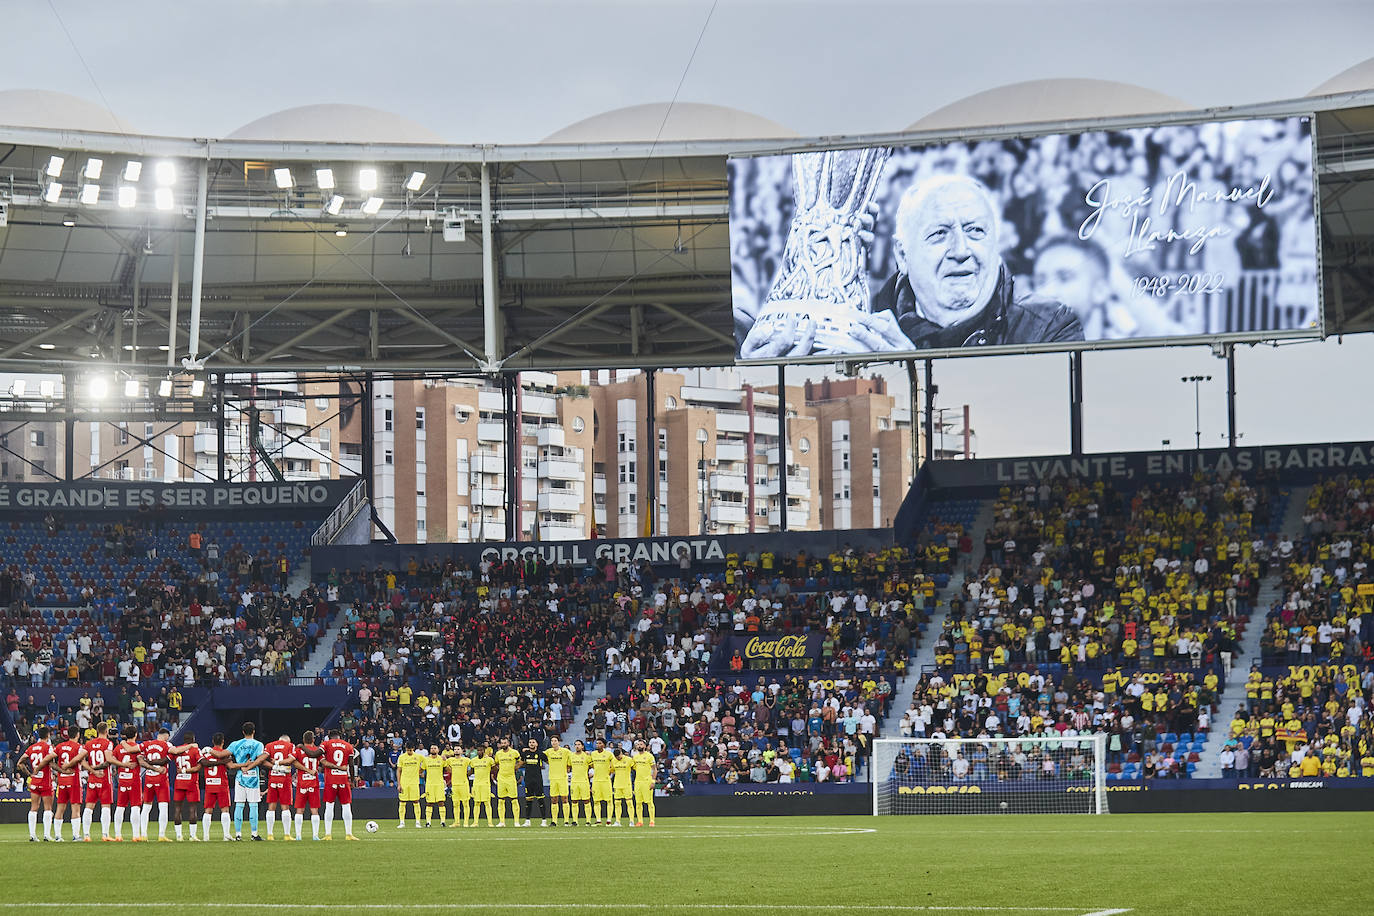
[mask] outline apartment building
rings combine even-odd
[[[207,422],[80,422],[74,425],[73,473],[109,479],[163,481],[216,479],[222,446],[225,474],[234,481],[271,479],[264,451],[287,480],[358,476],[371,456],[374,503],[380,522],[401,542],[499,540],[507,537],[507,487],[519,493],[521,540],[570,540],[598,536],[737,534],[781,528],[803,529],[889,525],[909,486],[912,470],[909,413],[890,396],[882,379],[829,380],[779,389],[745,384],[735,369],[655,372],[651,403],[646,372],[522,372],[510,402],[498,382],[482,379],[374,379],[371,407],[364,405],[357,380],[300,381],[286,373],[227,376],[224,435]],[[10,448],[60,475],[66,430],[61,423],[29,424],[7,434]],[[11,455],[2,479],[38,479]],[[507,455],[508,420],[518,426],[518,456]],[[364,448],[365,430],[370,426],[372,447]]]

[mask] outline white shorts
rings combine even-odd
[[[246,787],[236,782],[234,792],[234,801],[237,803],[259,803],[261,800],[261,787]]]

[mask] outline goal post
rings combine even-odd
[[[873,814],[1108,814],[1106,783],[1106,734],[1067,736],[893,739],[878,739],[874,742],[871,769]]]

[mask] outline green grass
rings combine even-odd
[[[1367,857],[1374,840],[1374,818],[1366,813],[1267,814],[661,819],[657,828],[396,829],[392,820],[358,843],[343,843],[338,822],[333,843],[222,843],[217,822],[209,844],[29,844],[26,826],[0,826],[0,914],[42,904],[73,912],[126,913],[158,906],[168,912],[383,913],[404,908],[482,912],[560,912],[614,915],[627,913],[910,912],[1085,914],[1126,909],[1137,915],[1374,913],[1374,884]]]

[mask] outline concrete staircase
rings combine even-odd
[[[608,678],[602,676],[589,687],[584,685],[582,701],[574,711],[568,733],[568,744],[580,737],[590,745],[591,737],[583,727],[583,722],[599,701],[607,696]]]
[[[899,723],[910,702],[911,692],[919,680],[923,667],[935,665],[934,646],[948,616],[950,598],[962,594],[968,575],[977,569],[982,559],[982,537],[993,522],[993,499],[983,501],[973,523],[971,532],[975,545],[973,554],[956,570],[939,599],[939,603],[930,614],[930,620],[922,636],[916,653],[909,660],[905,675],[894,685],[893,702],[888,715],[881,725],[880,737],[891,738],[900,737]]]
[[[1261,663],[1260,644],[1264,622],[1270,607],[1281,598],[1280,570],[1272,568],[1270,574],[1262,582],[1256,602],[1233,660],[1232,673],[1218,701],[1218,708],[1193,778],[1222,778],[1218,756],[1228,736],[1228,725],[1236,709],[1246,704],[1245,682],[1251,666]],[[1302,519],[1311,487],[1292,487],[1284,517],[1277,530],[1281,533],[1294,534],[1302,530]]]

